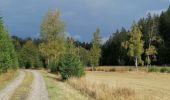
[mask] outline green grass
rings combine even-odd
[[[163,73],[170,73],[170,68],[168,67],[162,67],[161,69],[160,67],[160,72]]]
[[[42,74],[46,83],[47,89],[48,89],[48,93],[50,100],[89,100],[89,98],[83,95],[78,91],[73,88],[66,83],[59,80],[59,76],[58,76],[54,74],[47,73],[46,71],[41,71]]]
[[[155,72],[166,73],[170,73],[170,67],[164,67],[160,66],[162,67],[158,66],[149,66],[148,71],[149,72]]]
[[[123,72],[136,71],[136,67],[134,66],[99,66],[95,68],[95,71],[112,72]],[[144,66],[138,66],[138,71],[149,72],[155,72],[166,73],[170,73],[170,67],[166,66],[148,66],[150,67]],[[92,68],[90,67],[86,67],[86,71],[92,71]]]
[[[33,76],[32,72],[28,71],[26,71],[26,75],[23,81],[20,86],[16,89],[10,100],[25,100],[26,99],[28,95],[30,90],[31,90],[31,85],[33,81]]]
[[[16,70],[9,70],[8,72],[0,75],[0,90],[6,87],[7,83],[8,84],[14,79],[18,76],[19,72]]]

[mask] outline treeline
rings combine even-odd
[[[144,49],[145,51],[149,48],[149,44],[150,45],[154,46],[155,50],[153,54],[150,54],[151,65],[152,64],[162,65],[169,64],[170,60],[169,62],[170,55],[168,51],[169,51],[169,38],[168,34],[170,34],[169,32],[169,28],[170,26],[168,24],[170,16],[168,16],[170,13],[170,9],[166,10],[168,11],[162,12],[162,14],[160,15],[155,15],[147,14],[149,15],[145,18],[141,18],[137,23],[140,28],[141,31],[143,36],[142,35],[142,39],[144,42]],[[99,63],[101,65],[134,65],[134,63],[132,59],[131,60],[127,54],[128,51],[121,45],[121,44],[129,39],[129,36],[130,30],[125,30],[127,29],[123,28],[119,30],[118,30],[112,34],[108,40],[102,45],[101,46],[101,57]],[[72,38],[76,47],[81,47],[79,53],[80,51],[83,56],[82,58],[84,61],[85,65],[90,66],[90,61],[89,56],[91,46],[92,48],[92,44],[91,42],[89,43],[78,41],[76,41]],[[38,50],[38,44],[42,42],[41,37],[40,39],[34,40],[33,43],[37,48]],[[146,52],[145,52],[142,54],[142,58],[146,65],[146,60],[147,56]],[[47,66],[43,58],[42,59],[40,54],[39,54],[42,66]],[[20,39],[21,47],[24,43],[24,41],[30,40],[28,39],[24,40]],[[30,66],[29,63],[28,66]]]
[[[39,51],[38,46],[39,45],[41,41],[39,39],[35,39],[33,40],[30,38],[23,39],[15,36],[12,36],[12,41],[14,45],[16,52],[18,56],[19,66],[21,68],[37,68],[45,66],[46,65],[42,65],[44,64],[44,60],[42,56]]]
[[[0,72],[6,72],[9,68],[17,69],[18,67],[23,68],[37,68],[42,67],[51,69],[51,71],[61,71],[63,67],[58,66],[65,66],[68,64],[73,64],[76,68],[81,69],[76,65],[89,66],[95,67],[99,65],[134,65],[134,63],[138,63],[141,65],[152,65],[150,64],[159,65],[165,65],[170,63],[170,23],[170,7],[167,11],[163,12],[159,15],[154,15],[148,14],[148,16],[139,20],[139,21],[134,23],[131,30],[127,30],[123,28],[114,32],[104,44],[101,43],[100,29],[96,29],[96,32],[94,32],[91,42],[88,43],[74,40],[72,37],[66,37],[65,30],[65,26],[64,22],[60,18],[60,11],[49,11],[42,22],[40,30],[41,32],[39,39],[33,39],[29,38],[23,39],[16,36],[10,37],[3,23],[2,18],[0,18]],[[70,57],[70,61],[66,58]],[[75,59],[79,60],[76,63]]]
[[[92,41],[91,43],[82,43],[78,41],[76,41],[71,37],[66,37],[65,30],[65,26],[64,22],[60,19],[60,12],[55,10],[50,10],[44,18],[41,24],[41,26],[40,31],[41,31],[39,39],[35,39],[33,40],[30,38],[23,39],[15,36],[12,36],[12,41],[16,52],[19,65],[20,68],[27,68],[25,69],[32,68],[42,68],[42,67],[50,69],[51,72],[59,72],[64,80],[72,76],[80,77],[85,74],[84,71],[84,66],[94,66],[92,67],[98,66],[99,59],[101,55],[101,41],[100,30],[98,29],[94,32],[93,36]]]
[[[140,30],[142,34],[142,36],[141,41],[142,39],[144,43],[143,46],[143,50],[144,50],[141,56],[142,61],[143,59],[143,64],[147,65],[149,62],[149,64],[160,65],[166,65],[170,64],[170,20],[170,8],[169,6],[168,10],[163,12],[159,15],[154,15],[148,14],[148,16],[144,18],[142,18],[137,22],[136,23]],[[130,31],[134,30],[133,29],[133,24],[132,26],[132,30],[127,30],[124,28],[123,28],[120,30],[118,30],[110,36],[110,37],[102,47],[102,55],[100,64],[103,65],[134,65],[134,61],[128,55],[127,57],[128,50],[126,49],[122,46],[122,42],[128,41],[130,37]]]

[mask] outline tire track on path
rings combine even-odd
[[[37,71],[36,70],[32,71],[32,72],[34,76],[34,79],[32,84],[32,88],[28,96],[27,100],[49,100],[48,96],[48,92],[43,78],[42,75]]]
[[[0,91],[0,100],[9,100],[12,95],[15,91],[16,88],[21,84],[24,79],[25,75],[25,72],[24,71],[20,71],[19,75],[10,83],[5,87],[7,88],[4,88],[4,89]]]

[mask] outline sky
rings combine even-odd
[[[96,28],[100,28],[101,30],[102,40],[106,41],[110,35],[118,29],[121,29],[121,27],[125,27],[126,29],[130,29],[132,23],[135,21],[139,20],[139,18],[144,17],[146,16],[148,12],[159,14],[163,11],[164,11],[168,8],[170,4],[170,0],[0,0],[0,16],[2,16],[6,26],[8,30],[11,35],[15,35],[24,38],[29,37],[36,38],[39,36],[40,30],[40,25],[44,17],[48,11],[49,10],[56,10],[54,9],[60,10],[61,14],[61,18],[65,23],[66,27],[65,31],[67,35],[71,36],[78,40],[83,41],[89,42],[91,39],[93,33],[95,32]]]

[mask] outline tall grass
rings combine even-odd
[[[155,66],[149,66],[148,68],[148,72],[159,72],[160,70],[161,69]]]
[[[112,72],[125,72],[132,71],[136,71],[136,67],[134,66],[99,66],[95,68],[94,71],[99,71]],[[86,67],[86,69],[84,70],[88,71],[92,71],[92,67]],[[140,72],[141,71],[144,71],[144,67],[139,67]]]
[[[170,67],[159,67],[155,66],[151,66],[149,67],[148,68],[148,72],[155,72],[166,73],[170,73]]]
[[[79,79],[75,78],[72,78],[68,80],[67,83],[70,84],[70,85],[84,94],[88,95],[96,100],[136,100],[135,97],[135,91],[129,88],[125,88],[119,87],[108,86],[107,84],[98,83],[94,82],[96,83],[89,82],[85,79],[83,78]]]
[[[17,76],[18,72],[17,70],[10,70],[6,73],[0,74],[0,90],[4,88],[7,84]]]
[[[101,67],[96,67],[95,70],[96,71],[113,72],[125,72],[132,71],[136,71],[136,68],[133,66],[99,66]],[[155,72],[166,73],[170,73],[170,67],[160,66],[147,66],[149,67],[144,66],[140,66],[138,70],[138,71],[149,72]],[[86,70],[87,71],[92,71],[92,68],[91,67],[87,67]]]
[[[45,71],[40,71],[43,76],[46,83],[46,86],[48,90],[48,93],[50,100],[89,100],[88,98],[90,97],[82,95],[79,91],[76,90],[66,83],[62,81],[61,82],[60,76],[58,76],[54,74],[49,73]]]

